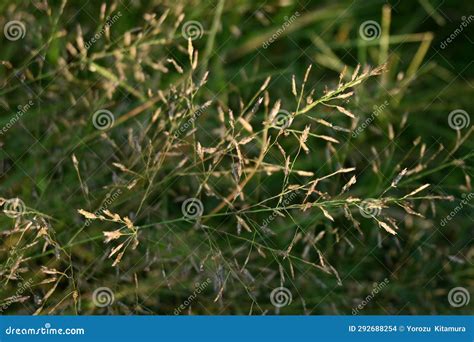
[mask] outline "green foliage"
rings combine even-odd
[[[15,30],[0,36],[0,157],[2,214],[0,218],[0,309],[7,314],[354,314],[469,314],[474,302],[458,307],[450,305],[450,289],[461,286],[474,295],[473,204],[471,180],[473,167],[472,115],[473,82],[469,6],[447,1],[394,2],[391,6],[379,1],[298,2],[282,1],[261,4],[250,1],[119,1],[110,3],[63,1],[0,4],[0,27],[19,20]],[[272,294],[280,286],[291,292],[292,302],[279,309]],[[106,286],[113,294],[114,302],[101,306],[96,292]],[[461,25],[464,30],[446,43]],[[453,112],[463,123],[448,117]]]

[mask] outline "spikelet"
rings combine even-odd
[[[402,197],[402,199],[404,199],[412,196],[422,191],[428,187],[430,186],[430,184],[426,184],[424,185],[419,187],[410,193]]]

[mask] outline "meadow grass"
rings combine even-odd
[[[473,307],[467,296],[474,290],[472,212],[473,129],[470,123],[473,91],[472,56],[467,56],[472,40],[465,27],[471,25],[469,5],[458,6],[455,2],[334,2],[168,1],[61,2],[10,2],[0,5],[1,44],[0,59],[1,152],[0,307],[2,314],[469,314]],[[453,304],[452,288],[463,288],[461,305]]]

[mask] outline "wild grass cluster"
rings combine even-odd
[[[64,0],[56,2],[40,1],[1,3],[0,98],[1,113],[0,148],[0,265],[0,308],[3,314],[254,314],[460,314],[472,311],[474,249],[473,245],[472,160],[472,56],[458,54],[470,43],[463,35],[441,52],[437,46],[470,10],[447,2],[438,7],[431,1],[386,3],[379,1],[358,2],[240,1],[113,1],[104,3]]]

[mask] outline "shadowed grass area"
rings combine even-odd
[[[473,85],[472,58],[472,5],[449,1],[422,0],[413,2],[339,1],[146,1],[87,2],[65,1],[8,2],[0,5],[0,108],[0,202],[3,208],[0,217],[0,309],[3,314],[464,314],[473,310],[474,267],[472,173],[473,169],[472,108]]]

